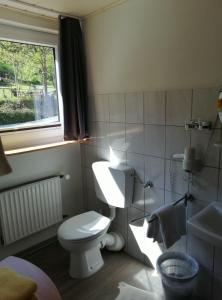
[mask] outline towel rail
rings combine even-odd
[[[186,205],[187,207],[187,203],[189,200],[193,200],[194,198],[190,193],[186,193],[183,197],[174,202],[172,205],[173,206],[177,205],[179,203],[184,200],[185,207]],[[141,219],[143,219],[151,215],[149,214],[146,215],[132,220],[131,219],[131,223],[135,222]],[[155,217],[151,219],[147,222],[150,223],[157,219],[157,217]]]

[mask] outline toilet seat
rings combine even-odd
[[[72,242],[83,241],[94,239],[99,236],[107,229],[111,222],[112,221],[108,218],[94,211],[90,211],[73,217],[64,222],[59,228],[58,233],[58,237],[61,239]]]

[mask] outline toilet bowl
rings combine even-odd
[[[89,211],[73,217],[67,220],[59,227],[57,235],[60,243],[63,248],[70,252],[70,262],[69,273],[72,278],[84,278],[92,275],[102,267],[104,263],[100,250],[105,247],[109,250],[114,251],[119,251],[124,247],[125,243],[124,239],[120,233],[114,232],[107,232],[113,219],[115,218],[115,213],[116,207],[127,207],[127,204],[131,203],[133,190],[133,171],[131,168],[120,166],[122,167],[112,169],[109,162],[97,162],[93,164],[94,179],[96,194],[98,199],[108,204],[110,209],[110,217],[106,217],[95,211]],[[111,202],[107,200],[112,199]],[[109,184],[106,183],[110,180]]]
[[[101,254],[100,249],[104,247],[105,241],[105,236],[110,225],[111,221],[109,218],[105,217],[94,211],[90,211],[71,218],[66,221],[59,227],[58,234],[58,239],[63,248],[70,252],[71,255],[70,260],[70,266],[69,273],[71,277],[76,278],[84,278],[89,276],[95,273],[102,267],[104,263]]]

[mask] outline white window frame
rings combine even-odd
[[[63,109],[59,71],[58,49],[57,42],[58,38],[57,34],[53,33],[48,33],[43,31],[17,27],[3,24],[0,24],[0,39],[5,40],[24,43],[46,46],[53,47],[55,50],[55,62],[57,93],[58,97],[59,113],[59,122],[57,126],[55,125],[47,127],[35,126],[35,129],[27,128],[9,131],[0,128],[0,135],[2,139],[4,147],[7,150],[29,147],[47,144],[51,143],[60,142],[64,140],[64,128]]]

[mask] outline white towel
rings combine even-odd
[[[172,204],[163,206],[158,209],[151,215],[150,219],[157,218],[149,224],[147,235],[149,238],[153,238],[155,243],[155,241],[159,242],[163,242],[166,248],[171,247],[176,241],[180,239],[182,235],[186,234],[186,207],[183,203],[173,206]]]
[[[162,296],[158,295],[155,293],[146,291],[135,287],[127,284],[124,282],[120,282],[118,287],[120,290],[120,292],[118,296],[115,300],[161,300],[163,299]]]

